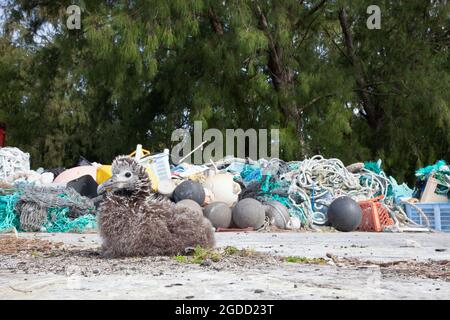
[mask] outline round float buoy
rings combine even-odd
[[[277,201],[272,201],[268,203],[267,203],[265,207],[265,213],[268,218],[269,216],[269,220],[271,224],[279,228],[285,229],[287,228],[290,217],[288,210],[281,202]]]
[[[214,201],[217,202],[222,202],[226,203],[230,207],[234,205],[238,200],[238,196],[241,191],[240,185],[233,181],[233,175],[226,173],[221,173],[207,178],[204,183],[204,187],[212,192]]]
[[[179,207],[185,207],[190,209],[196,212],[201,215],[203,215],[203,212],[201,207],[198,203],[193,200],[189,199],[185,199],[176,203],[176,206]]]
[[[232,211],[226,203],[222,202],[213,202],[205,207],[203,211],[205,217],[209,219],[212,224],[215,228],[230,228],[232,221]]]
[[[258,201],[249,197],[238,202],[233,209],[232,214],[234,223],[240,228],[245,228],[252,227],[255,229],[259,229],[264,225],[265,219],[265,213],[264,206]]]
[[[356,230],[360,224],[362,219],[362,211],[358,203],[349,197],[345,196],[336,199],[331,203],[328,209],[327,213],[329,222],[336,230],[344,232],[348,232]]]
[[[205,198],[205,192],[203,187],[200,183],[189,180],[186,180],[177,186],[173,192],[173,200],[176,202],[187,199],[190,199],[196,202],[200,205],[204,204]]]

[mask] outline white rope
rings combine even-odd
[[[288,164],[299,168],[280,176],[290,183],[289,194],[289,198],[294,205],[303,210],[309,221],[315,224],[322,225],[326,222],[326,214],[316,210],[315,204],[317,200],[320,207],[324,205],[327,206],[336,198],[342,196],[348,196],[358,200],[364,200],[373,198],[377,195],[382,194],[386,198],[390,181],[384,174],[377,174],[367,169],[363,169],[358,173],[353,173],[349,171],[339,159],[326,159],[319,155],[317,155],[309,159],[302,161],[291,162]],[[296,204],[291,194],[298,194],[304,201],[300,204]],[[329,195],[327,199],[322,199],[325,195]],[[314,209],[313,206],[313,198],[314,200]]]
[[[20,149],[12,147],[7,147],[3,148],[0,148],[0,180],[7,180],[8,177],[10,177],[16,173],[22,172],[26,172],[30,170],[30,155],[21,151]]]
[[[359,168],[354,168],[350,171],[341,160],[333,158],[327,159],[319,155],[301,161],[293,161],[287,163],[279,159],[251,161],[248,159],[240,159],[231,157],[227,158],[216,164],[218,167],[225,164],[229,164],[234,161],[244,163],[259,164],[262,170],[267,171],[274,171],[279,177],[281,181],[287,182],[289,186],[288,195],[291,205],[301,211],[308,225],[322,225],[326,223],[327,217],[321,210],[324,206],[328,207],[332,201],[341,196],[348,196],[357,201],[372,199],[380,195],[384,196],[381,201],[389,210],[391,214],[394,209],[393,203],[389,203],[388,193],[391,182],[389,178],[382,172],[378,174],[363,167]],[[398,225],[398,220],[393,216],[396,225]],[[278,171],[283,168],[284,172]]]
[[[422,217],[425,223],[427,228],[431,227],[430,226],[430,223],[428,218],[424,212],[420,207],[415,204],[411,202],[401,201],[404,203],[406,203],[410,205],[415,208]],[[413,220],[409,219],[409,218],[408,216],[408,220],[411,221]]]

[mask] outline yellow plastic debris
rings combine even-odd
[[[103,165],[97,168],[96,181],[99,185],[106,181],[107,180],[112,176],[111,167],[113,166],[109,165]]]
[[[97,168],[96,181],[99,185],[108,179],[112,176],[111,165],[103,165]],[[152,183],[152,190],[157,192],[158,188],[159,180],[157,176],[154,172],[149,165],[146,165],[146,170]],[[142,148],[142,145],[137,145],[137,149],[128,156],[133,157],[137,160],[139,160],[143,157],[152,154],[147,150]]]

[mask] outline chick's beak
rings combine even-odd
[[[112,176],[111,178],[105,181],[101,184],[98,186],[97,191],[98,195],[102,195],[115,189],[115,188],[117,184],[117,180],[115,176]]]

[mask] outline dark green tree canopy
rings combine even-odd
[[[327,157],[338,157],[346,163],[382,158],[388,172],[401,179],[411,179],[415,168],[440,159],[450,160],[450,30],[450,5],[447,1],[429,0],[363,0],[359,1],[313,0],[260,1],[250,0],[145,0],[71,1],[3,0],[0,41],[0,121],[8,124],[8,143],[32,153],[33,167],[71,165],[82,155],[94,161],[110,162],[115,155],[130,152],[138,142],[155,151],[172,146],[171,135],[174,129],[192,126],[193,121],[201,119],[204,128],[266,128],[280,128],[281,157],[287,160],[299,159],[319,153]],[[66,24],[68,6],[73,4],[81,7],[81,30],[69,30]],[[369,5],[377,5],[381,10],[381,29],[368,29]]]

